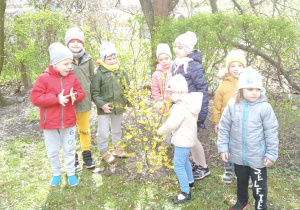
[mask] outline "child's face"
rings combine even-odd
[[[110,65],[114,65],[118,63],[118,61],[116,55],[109,55],[111,56],[107,56],[104,61],[105,64]]]
[[[165,69],[170,69],[171,65],[171,58],[166,54],[163,53],[158,56],[158,61],[162,68]]]
[[[182,45],[179,45],[181,44],[175,42],[175,46],[174,49],[176,57],[179,58],[186,57],[188,55],[186,51],[183,49]]]
[[[229,72],[232,77],[237,78],[239,77],[239,73],[244,69],[244,66],[239,62],[233,61],[235,62],[230,63],[229,68]]]
[[[72,65],[72,59],[70,58],[66,59],[65,59],[58,63],[53,65],[53,68],[61,74],[62,77],[63,75],[63,77],[68,75],[71,71]]]
[[[171,90],[170,95],[172,100],[175,104],[179,99],[181,94],[180,92],[172,92]]]
[[[255,88],[245,88],[241,89],[243,90],[243,95],[244,99],[245,99],[250,102],[255,102],[261,95],[261,89]]]
[[[74,53],[79,53],[83,48],[83,43],[78,40],[71,40],[68,45],[68,48]]]

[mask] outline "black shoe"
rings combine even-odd
[[[79,154],[75,153],[75,170],[76,172],[81,171],[81,167],[79,162],[78,155]]]
[[[193,183],[189,183],[190,190],[191,189],[193,190],[196,189],[196,187],[195,182],[191,182]]]
[[[198,165],[196,170],[193,174],[194,179],[202,179],[209,175],[210,175],[211,172],[210,171],[208,167],[206,168],[201,167],[203,166]]]
[[[192,169],[193,174],[194,173],[198,167],[195,162],[192,161],[191,163]]]
[[[88,151],[84,151],[82,152],[84,164],[86,165],[86,168],[89,168],[87,169],[95,167],[95,163],[92,158],[91,153],[91,151],[87,150]]]
[[[191,201],[192,200],[191,193],[192,192],[188,193],[181,192],[181,194],[174,196],[174,198],[172,200],[174,204],[178,204]]]
[[[231,207],[231,210],[243,210],[248,208],[249,207],[249,203],[247,202],[241,202],[237,201],[235,205]]]

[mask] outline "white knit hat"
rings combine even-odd
[[[264,91],[262,82],[262,78],[258,71],[252,68],[252,67],[248,67],[242,71],[239,78],[238,85],[238,89],[249,88],[256,88],[260,89]]]
[[[173,76],[169,81],[167,85],[167,86],[166,90],[174,92],[188,92],[188,85],[185,78],[180,74],[176,74],[178,75]]]
[[[175,43],[179,43],[187,53],[188,54],[189,54],[193,51],[194,47],[197,42],[197,38],[195,33],[190,31],[188,31],[185,33],[180,35],[175,39]]]
[[[229,67],[232,62],[238,62],[242,64],[245,69],[246,67],[246,61],[243,51],[239,50],[231,50],[226,57],[226,68],[229,72]]]
[[[104,42],[100,47],[100,56],[102,61],[103,61],[107,58],[106,57],[113,55],[117,55],[117,51],[114,44],[110,42]]]
[[[58,63],[63,60],[68,59],[68,58],[73,59],[73,54],[70,50],[69,48],[58,42],[54,43],[53,43],[49,46],[50,64],[51,65],[53,65]]]
[[[156,54],[157,60],[160,54],[167,54],[172,60],[172,56],[169,45],[164,43],[161,43],[157,45],[157,49]]]
[[[65,35],[65,43],[68,47],[68,45],[71,40],[79,40],[84,46],[85,40],[84,35],[82,31],[78,27],[74,27],[69,29],[68,29]]]

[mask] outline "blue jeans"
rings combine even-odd
[[[189,183],[194,181],[191,164],[189,160],[189,155],[191,148],[176,147],[175,145],[174,160],[174,170],[178,178],[181,189],[181,191],[185,193],[189,193],[190,192]]]

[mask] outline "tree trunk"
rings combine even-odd
[[[28,71],[26,66],[25,65],[23,61],[19,62],[21,63],[20,69],[22,81],[23,85],[26,90],[31,89],[33,87],[32,84],[31,78]],[[27,48],[26,44],[22,41],[21,40],[20,45],[23,49],[26,49]]]
[[[5,41],[4,30],[5,14],[6,4],[6,0],[2,0],[0,4],[0,76],[3,68],[4,60],[4,39]]]
[[[212,11],[212,13],[214,13],[218,12],[218,9],[216,1],[218,0],[209,0]]]
[[[22,82],[25,89],[30,89],[34,86],[32,86],[32,81],[29,75],[29,73],[26,67],[23,62],[21,62],[21,66],[20,70],[21,74]]]
[[[163,19],[166,19],[173,10],[177,4],[178,4],[179,0],[139,0],[142,8],[143,13],[146,18],[146,22],[150,32],[151,38],[151,40],[154,40],[154,28],[156,25],[155,21],[155,17],[159,17]],[[154,72],[156,65],[156,45],[155,47],[152,41],[151,42],[151,57],[153,62],[152,63],[152,72]]]
[[[5,14],[6,4],[6,0],[2,0],[0,3],[0,76],[2,71],[4,62],[4,38],[5,40],[4,33],[4,28]],[[9,101],[5,99],[2,95],[1,90],[0,91],[0,106],[7,105],[9,104]]]

